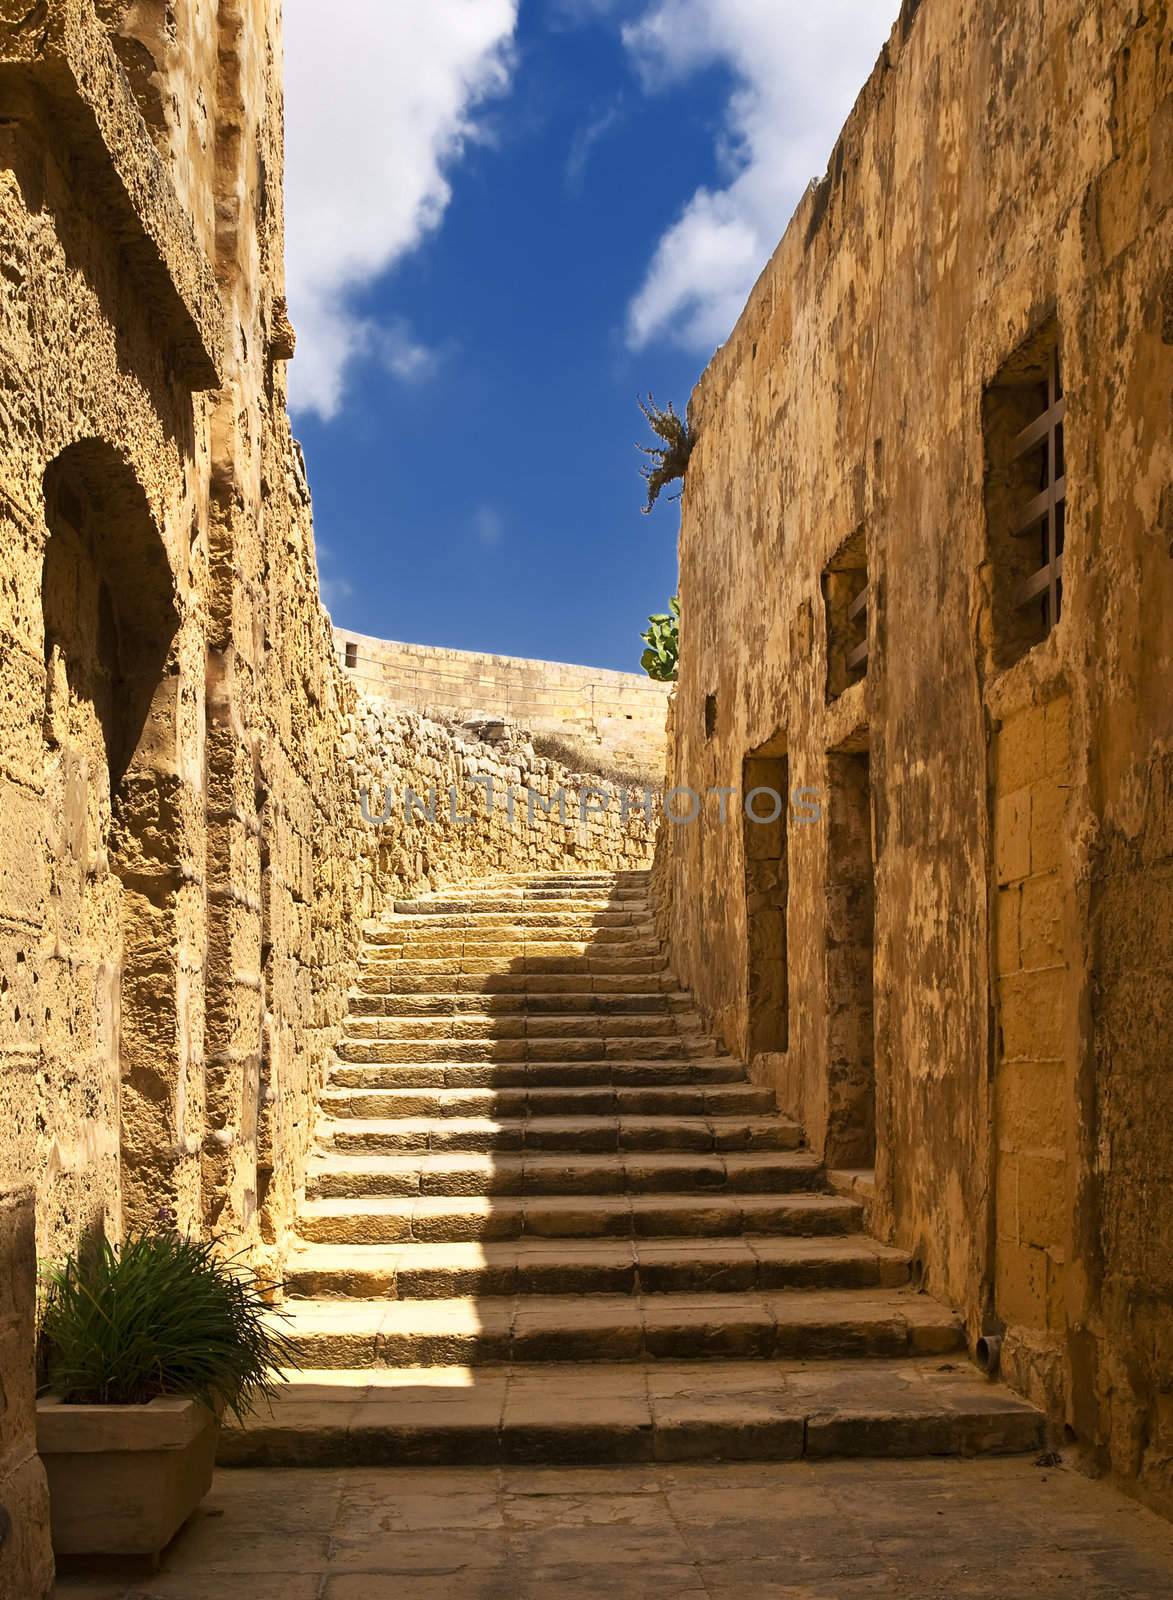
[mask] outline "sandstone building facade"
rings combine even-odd
[[[800,802],[767,828],[707,806],[700,826],[670,829],[661,849],[662,915],[677,969],[731,1049],[745,1053],[835,1167],[874,1174],[873,1226],[913,1253],[922,1282],[964,1312],[1008,1376],[1121,1478],[1167,1509],[1173,1505],[1173,1050],[1173,61],[1168,6],[1057,0],[1008,6],[910,0],[835,149],[826,179],[807,194],[735,330],[695,392],[681,541],[682,655],[671,774],[678,785],[818,794],[821,823]]]
[[[584,868],[637,866],[649,852],[644,814],[570,817],[485,812],[483,778],[550,796],[562,774],[531,751],[465,746],[422,718],[365,709],[334,658],[329,622],[319,603],[307,479],[286,415],[285,365],[294,348],[283,296],[280,7],[272,0],[50,0],[38,7],[2,0],[0,11],[0,1498],[0,1594],[42,1595],[50,1576],[44,1480],[34,1449],[32,1343],[36,1259],[55,1260],[85,1238],[171,1217],[278,1262],[310,1138],[314,1100],[351,983],[362,918],[391,891],[480,872],[579,861]],[[406,787],[441,792],[436,823],[402,807]]]

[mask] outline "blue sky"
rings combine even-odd
[[[787,0],[520,0],[287,0],[287,64],[289,291],[300,347],[290,375],[295,427],[307,453],[325,598],[338,625],[387,638],[638,670],[641,629],[675,589],[678,507],[664,502],[646,518],[635,440],[648,437],[635,397],[646,390],[681,407],[781,234],[806,182],[822,173],[836,132],[890,28],[896,0],[820,0],[817,16]]]

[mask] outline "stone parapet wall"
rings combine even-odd
[[[595,746],[608,756],[633,755],[660,771],[664,758],[666,705],[670,687],[641,675],[580,666],[387,641],[336,628],[333,635],[339,659],[367,695],[445,719],[504,717],[536,732],[566,733]]]

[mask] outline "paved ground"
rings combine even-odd
[[[723,1600],[1055,1600],[1173,1600],[1173,1527],[1072,1471],[1013,1460],[795,1463],[759,1466],[251,1471],[221,1474],[203,1512],[176,1541],[157,1576],[74,1576],[58,1584],[58,1600],[537,1600],[669,1600],[692,1596]]]

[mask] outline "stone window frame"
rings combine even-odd
[[[988,556],[991,570],[992,646],[995,667],[1001,671],[1016,664],[1051,635],[1062,621],[1067,517],[1066,424],[1067,400],[1063,385],[1061,335],[1058,317],[1053,312],[1012,352],[983,393],[982,419],[986,467],[984,489]]]
[[[788,926],[790,893],[790,760],[788,736],[781,732],[743,756],[742,777],[744,804],[743,839],[746,907],[746,992],[749,1055],[787,1053],[790,1041],[790,959]],[[752,802],[750,796],[762,789],[774,798]]]
[[[868,563],[866,526],[861,524],[839,547],[823,571],[821,585],[824,604],[827,646],[827,677],[826,696],[828,705],[836,700],[849,688],[866,678],[869,664],[872,591]]]

